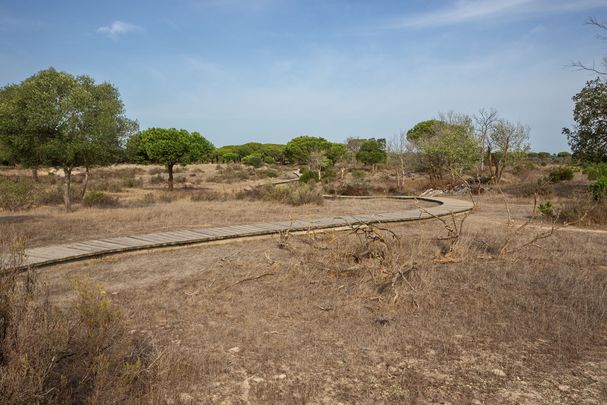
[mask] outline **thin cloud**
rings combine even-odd
[[[117,39],[119,36],[134,32],[138,32],[143,30],[142,28],[136,25],[117,20],[110,24],[112,25],[99,27],[97,30],[98,33],[104,34],[108,36],[113,39]]]
[[[604,0],[582,0],[578,1],[554,0],[549,1],[543,0],[457,0],[448,7],[406,17],[389,25],[389,28],[408,28],[417,29],[460,24],[508,15],[519,15],[552,12],[563,12],[582,11],[594,8],[603,8],[607,6]]]

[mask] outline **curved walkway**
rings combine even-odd
[[[448,198],[432,197],[413,197],[400,196],[386,198],[420,200],[438,203],[439,205],[422,209],[412,209],[403,211],[387,213],[333,217],[316,219],[273,222],[194,229],[146,234],[126,237],[117,237],[27,249],[21,268],[46,266],[63,262],[86,259],[105,255],[146,249],[193,244],[222,240],[274,234],[285,231],[294,232],[341,228],[361,224],[400,222],[420,220],[466,212],[471,210],[473,206],[471,202]],[[355,198],[366,199],[375,197],[360,197],[326,196],[326,198]]]

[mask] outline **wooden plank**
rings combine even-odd
[[[440,205],[420,210],[419,208],[387,213],[340,216],[303,220],[280,221],[267,223],[245,224],[208,228],[190,229],[133,236],[110,238],[36,248],[26,250],[26,257],[24,265],[45,265],[76,258],[97,256],[109,253],[173,245],[192,243],[245,236],[277,233],[284,230],[302,231],[318,229],[335,228],[364,223],[401,222],[441,216],[452,215],[472,210],[473,206],[469,201],[450,198],[423,198],[400,196],[394,196],[393,199],[429,201]],[[365,199],[374,197],[358,197],[336,196],[343,199]]]

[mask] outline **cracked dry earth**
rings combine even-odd
[[[424,265],[420,283],[398,290],[399,299],[378,292],[369,275],[352,273],[374,263],[339,263],[328,248],[358,243],[350,237],[328,234],[321,237],[297,236],[285,243],[281,238],[134,253],[41,269],[41,277],[58,303],[70,299],[69,278],[88,276],[102,284],[114,303],[124,311],[131,335],[172,352],[177,360],[172,364],[163,393],[165,403],[276,403],[327,404],[381,403],[462,404],[599,404],[607,402],[607,351],[604,314],[585,315],[583,307],[604,305],[605,297],[579,303],[597,284],[605,288],[607,272],[600,268],[607,260],[607,235],[556,235],[547,250],[533,249],[503,261],[458,260]],[[429,236],[436,236],[436,224],[391,226],[397,234],[415,241],[410,246],[433,251]],[[470,226],[476,237],[499,238],[500,230],[472,222]],[[571,273],[572,267],[589,274],[591,284]],[[585,295],[578,298],[573,289]]]

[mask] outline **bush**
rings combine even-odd
[[[319,181],[318,176],[318,172],[306,169],[301,172],[300,178],[299,176],[299,181],[303,183],[306,183]]]
[[[607,163],[596,163],[598,164],[589,165],[585,167],[583,172],[586,174],[589,180],[596,180],[602,177],[606,177],[607,175]]]
[[[314,184],[293,184],[276,186],[271,184],[266,185],[242,191],[237,193],[236,197],[242,199],[246,198],[255,200],[274,201],[295,206],[307,204],[313,204],[322,205],[324,201],[322,189]]]
[[[100,191],[92,191],[87,193],[82,200],[82,203],[85,207],[110,208],[118,207],[120,204],[118,198],[110,196]]]
[[[124,181],[124,186],[128,188],[141,187],[143,186],[143,182],[141,179],[129,178]]]
[[[557,183],[563,181],[572,180],[574,176],[574,172],[573,168],[566,166],[559,166],[559,167],[552,169],[548,174],[547,178],[550,183]]]
[[[607,175],[602,177],[601,177],[589,186],[590,192],[594,201],[604,201],[607,196]]]
[[[24,210],[32,207],[36,200],[36,196],[39,186],[29,178],[21,177],[12,179],[8,178],[0,177],[0,209],[10,211]]]
[[[87,280],[72,282],[77,296],[61,308],[49,301],[48,293],[36,281],[34,272],[19,274],[15,268],[22,260],[23,245],[17,239],[7,240],[5,235],[0,235],[0,334],[0,403],[11,404],[29,404],[139,403],[153,390],[152,381],[157,375],[152,363],[157,354],[135,340],[127,332],[122,314],[110,301],[101,287]],[[3,260],[5,252],[11,258],[7,261]]]
[[[263,163],[262,157],[261,156],[256,154],[251,154],[253,155],[249,155],[242,158],[241,162],[246,165],[255,167],[256,168],[260,167]]]
[[[543,215],[547,217],[552,218],[556,215],[555,214],[554,208],[551,202],[552,201],[545,201],[547,202],[540,203],[538,207],[538,209]]]

